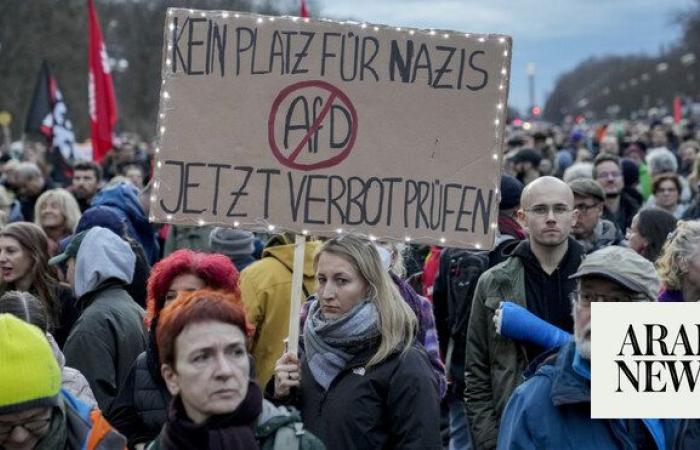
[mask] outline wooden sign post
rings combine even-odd
[[[298,350],[298,343],[300,331],[299,328],[299,320],[301,304],[298,300],[302,295],[304,268],[304,264],[306,241],[305,235],[297,234],[295,238],[295,243],[290,301],[290,310],[289,331],[287,339],[287,351],[291,353],[297,354]]]

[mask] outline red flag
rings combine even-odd
[[[93,0],[88,0],[89,16],[89,103],[91,130],[91,136],[93,151],[93,160],[99,162],[113,146],[113,128],[117,120],[117,108],[107,54]]]
[[[300,17],[306,18],[310,17],[309,14],[309,13],[305,0],[301,0],[300,13]]]
[[[679,124],[682,118],[682,104],[681,97],[677,96],[676,96],[673,101],[673,115],[675,124]]]

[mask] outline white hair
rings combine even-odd
[[[566,183],[578,179],[593,179],[593,163],[589,162],[576,162],[567,168],[564,172],[563,177],[563,181]]]
[[[647,154],[645,160],[649,169],[650,176],[653,176],[661,173],[670,172],[674,173],[677,172],[678,164],[676,157],[667,147],[658,147],[650,150]]]

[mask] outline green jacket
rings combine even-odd
[[[261,450],[325,450],[325,445],[314,435],[305,429],[298,411],[281,406],[276,406],[267,400],[263,400],[262,411],[256,422],[255,435]],[[146,446],[146,450],[161,450],[165,447],[162,442],[165,426],[158,437]]]
[[[525,347],[516,342],[496,334],[493,317],[501,301],[508,300],[526,308],[525,272],[521,259],[517,257],[510,258],[488,270],[480,277],[475,290],[467,335],[465,380],[466,384],[465,397],[468,420],[470,424],[476,449],[490,450],[496,448],[500,418],[511,394],[520,383],[527,364],[527,357]]]

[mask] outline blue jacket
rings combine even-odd
[[[538,368],[534,376],[518,387],[511,397],[502,417],[498,441],[498,450],[529,450],[534,449],[569,450],[632,450],[637,448],[632,441],[622,420],[612,419],[590,419],[590,373],[587,365],[576,358],[575,343],[570,341],[561,351]],[[679,420],[644,420],[644,424],[654,437],[658,450],[673,450]]]
[[[103,205],[115,208],[120,215],[126,220],[128,231],[128,235],[139,242],[144,249],[149,264],[153,265],[156,261],[159,255],[159,246],[156,235],[139,201],[138,192],[134,187],[126,183],[120,183],[118,185],[102,190],[96,194],[91,203],[91,206],[96,206]]]
[[[66,391],[62,389],[61,394],[65,406],[66,422],[68,434],[65,450],[125,450],[127,442],[125,437],[120,434],[104,419],[99,409],[93,409]]]

